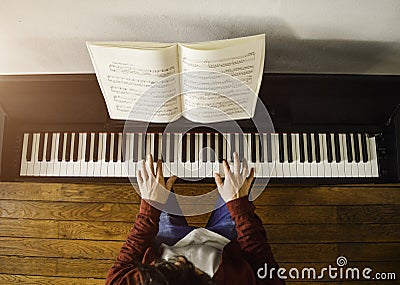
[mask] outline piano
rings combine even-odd
[[[94,74],[77,75],[36,75],[0,76],[1,132],[1,181],[124,182],[136,175],[136,163],[150,153],[156,158],[163,160],[164,176],[177,175],[181,180],[202,181],[211,180],[215,172],[222,172],[222,159],[231,160],[233,151],[237,151],[241,159],[246,158],[250,166],[256,169],[256,177],[280,183],[316,183],[321,184],[395,182],[400,181],[400,76],[354,75],[264,74],[259,97],[268,110],[274,125],[274,131],[259,131],[250,120],[239,120],[240,132],[225,131],[217,126],[199,127],[184,119],[180,119],[175,128],[168,129],[166,124],[145,124],[133,121],[127,129],[123,121],[109,119],[104,101]]]

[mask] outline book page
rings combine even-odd
[[[180,116],[181,112],[180,84],[178,76],[172,76],[179,72],[179,63],[177,53],[177,45],[175,44],[129,43],[87,43],[98,81],[105,99],[109,114],[111,119],[132,120],[150,122],[169,122],[176,119]]]
[[[183,96],[183,116],[192,121],[204,123],[217,122],[250,118],[254,116],[258,93],[260,88],[264,68],[265,46],[265,34],[242,38],[191,44],[179,44],[179,52],[181,72],[181,85]]]

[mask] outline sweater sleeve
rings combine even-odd
[[[151,245],[158,231],[160,211],[152,206],[144,200],[141,200],[140,208],[134,224],[129,234],[118,255],[113,267],[108,272],[105,284],[127,284],[136,284],[135,279],[140,278],[140,274],[136,265],[141,263],[144,254]]]
[[[248,200],[248,196],[233,200],[227,203],[227,207],[236,226],[237,235],[237,241],[242,252],[243,256],[253,269],[256,278],[258,269],[264,267],[266,262],[269,268],[277,268],[279,267],[273,256],[271,248],[268,242],[266,233],[261,220],[254,211],[256,207]],[[266,281],[266,284],[286,284],[274,274],[274,279]]]

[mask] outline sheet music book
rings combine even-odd
[[[264,69],[265,45],[265,34],[232,39],[205,42],[187,43],[116,42],[88,42],[87,45],[100,87],[102,91],[108,110],[111,119],[134,120],[147,122],[166,123],[176,120],[182,116],[194,122],[209,123],[230,120],[247,119],[254,116],[255,109]]]

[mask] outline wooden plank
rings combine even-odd
[[[55,277],[42,276],[24,275],[20,275],[0,274],[0,284],[15,285],[25,284],[36,285],[66,285],[64,284],[73,285],[104,285],[105,279],[85,278],[79,278],[73,277],[75,278]]]
[[[342,206],[338,207],[338,222],[341,223],[353,224],[354,223],[365,223],[396,224],[400,224],[400,207],[397,205],[370,205],[366,206]]]
[[[109,260],[78,259],[49,258],[37,257],[22,257],[0,256],[0,266],[2,274],[21,275],[32,275],[56,277],[67,277],[90,278],[105,278],[107,271],[113,266],[113,261]]]
[[[59,226],[59,222],[50,220],[34,220],[16,219],[12,219],[0,218],[0,236],[23,237],[30,237],[53,238],[58,238]]]
[[[63,258],[79,258],[102,259],[115,259],[123,243],[124,242],[106,241],[76,240],[52,239],[20,238],[6,237],[0,237],[0,255],[9,256],[25,256],[40,257]]]
[[[52,202],[32,201],[20,201],[0,200],[0,217],[7,218],[32,219],[67,220],[76,221],[110,221],[133,222],[139,210],[139,204],[101,203]],[[272,224],[298,224],[321,223],[336,223],[337,219],[337,213],[336,206],[269,206],[259,205],[255,211],[265,223]],[[210,213],[189,217],[191,223],[201,224],[207,222]]]
[[[324,261],[328,262],[332,260],[336,260],[338,253],[338,248],[337,244],[302,244],[271,244],[271,248],[274,256],[278,263],[285,262],[301,262],[306,260],[308,261],[319,262]]]
[[[400,261],[400,245],[399,241],[392,243],[339,243],[338,245],[339,255],[346,256],[349,260],[356,261],[362,261],[366,260],[371,261]]]
[[[274,205],[367,205],[376,204],[399,205],[400,201],[400,184],[391,185],[387,186],[378,184],[377,185],[317,186],[279,186],[269,185],[259,198],[255,200],[255,204]],[[0,185],[0,199],[29,200],[63,201],[82,202],[125,203],[139,203],[139,197],[133,188],[131,184],[62,184],[40,183],[8,183],[2,182]],[[174,187],[177,193],[190,196],[202,194],[210,191],[216,188],[214,184],[199,184],[180,183]]]

